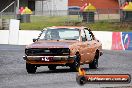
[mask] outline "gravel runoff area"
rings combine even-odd
[[[46,66],[42,67],[40,67],[37,69],[37,73],[33,74],[28,74],[26,71],[25,66],[25,62],[22,57],[24,54],[24,50],[25,46],[7,45],[0,45],[0,88],[96,88],[101,87],[106,88],[104,87],[123,88],[132,88],[132,82],[128,84],[86,84],[82,86],[78,85],[76,82],[76,72],[73,72],[69,70],[69,67],[60,67],[58,66],[56,71],[49,71],[49,70]],[[104,50],[104,55],[100,57],[99,62],[99,68],[95,70],[91,70],[88,65],[83,65],[82,67],[87,69],[87,74],[128,74],[132,75],[132,51],[114,51]]]

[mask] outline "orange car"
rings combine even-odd
[[[99,57],[103,54],[102,51],[102,45],[100,41],[96,39],[92,32],[89,28],[85,27],[61,26],[55,26],[51,27],[48,27],[41,31],[41,32],[37,39],[33,39],[33,41],[34,43],[27,46],[26,47],[25,52],[25,56],[23,56],[24,60],[26,60],[26,69],[28,73],[35,73],[37,68],[37,67],[44,66],[49,66],[47,67],[51,70],[55,70],[57,66],[69,66],[72,70],[76,71],[79,67],[80,65],[85,64],[89,64],[89,68],[94,69],[96,69],[98,66],[98,61]]]

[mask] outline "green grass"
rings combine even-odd
[[[117,22],[119,23],[113,22],[103,21],[92,23],[83,23],[81,22],[81,18],[77,16],[60,16],[56,17],[40,16],[31,16],[31,23],[21,23],[20,25],[20,29],[23,30],[41,30],[45,27],[54,26],[61,26],[65,25],[76,26],[83,26],[90,27],[92,30],[97,31],[127,31],[125,32],[129,31],[132,31],[132,23],[121,23]]]
[[[40,30],[44,28],[44,27],[55,26],[63,25],[63,23],[67,20],[65,18],[67,17],[50,17],[36,16],[32,16],[31,19],[31,23],[21,23],[20,25],[20,29],[25,30]]]
[[[132,24],[130,23],[121,23],[117,22],[119,23],[111,22],[96,22],[98,23],[90,24],[89,23],[90,28],[91,28],[97,31],[111,31],[120,32],[120,31],[124,32],[128,32],[132,31]]]
[[[44,27],[55,26],[60,26],[64,25],[64,23],[70,20],[71,20],[70,17],[71,19],[72,17],[72,21],[77,21],[78,20],[77,16],[69,16],[71,17],[63,16],[54,17],[40,16],[31,16],[31,23],[21,23],[20,25],[20,29],[23,30],[40,30],[44,28]]]
[[[14,15],[5,15],[4,17],[3,15],[1,19],[14,19]]]

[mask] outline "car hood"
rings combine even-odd
[[[71,41],[63,40],[65,41],[51,40],[44,40],[46,41],[42,40],[44,41],[38,41],[34,43],[27,46],[26,48],[68,48],[73,45],[74,47],[74,44],[78,42],[79,41]]]

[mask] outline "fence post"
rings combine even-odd
[[[43,14],[43,0],[42,1],[42,16]]]
[[[108,21],[110,21],[109,14],[110,14],[109,11],[109,7],[108,10]]]
[[[16,11],[17,15],[19,12],[19,0],[17,0],[17,4]]]
[[[99,13],[98,8],[97,11],[98,21],[99,23]]]
[[[17,4],[15,1],[14,6],[14,18],[17,19],[16,7],[16,3]]]
[[[2,20],[2,13],[0,13],[0,17]]]
[[[80,12],[78,10],[78,22],[79,20]]]

